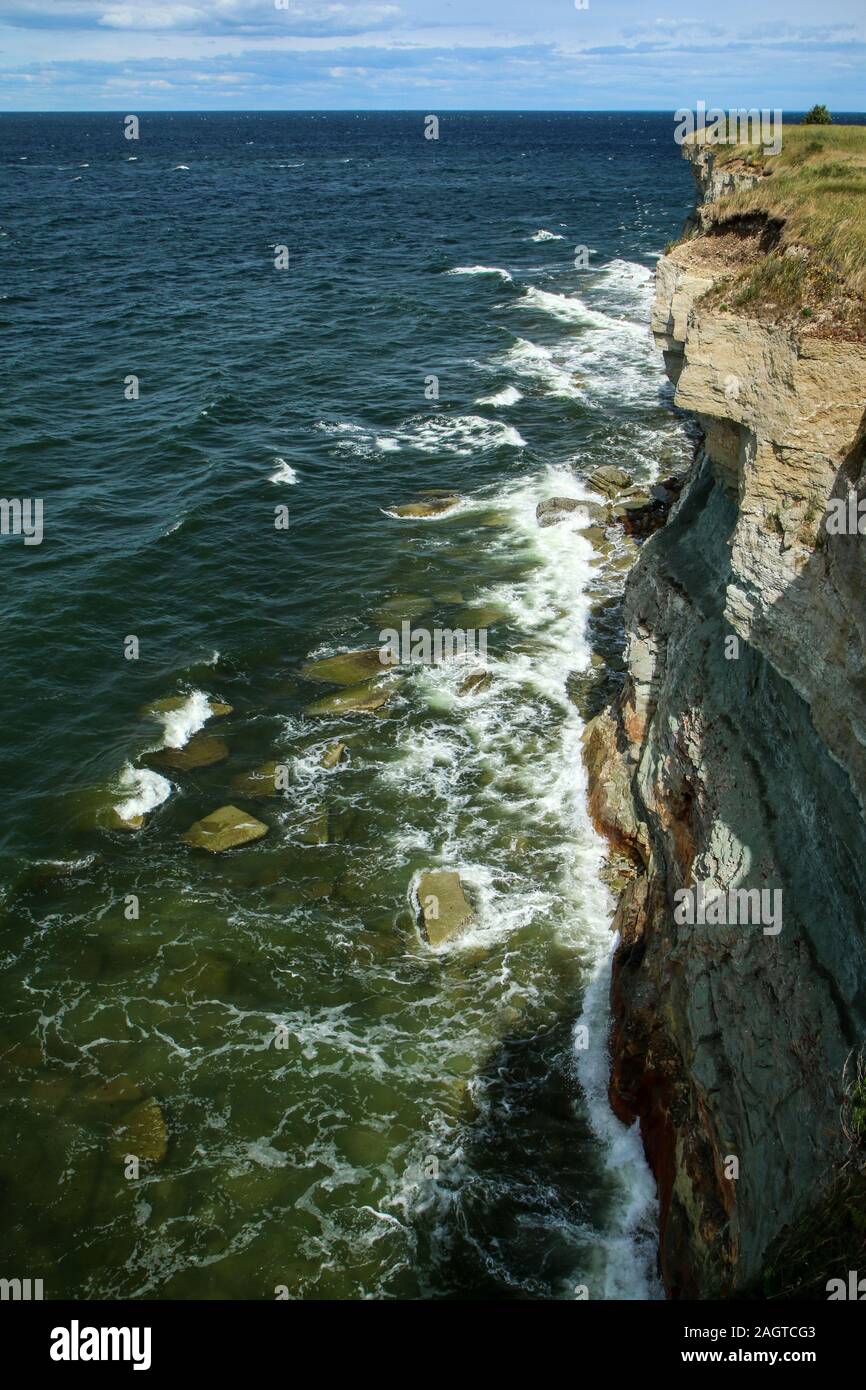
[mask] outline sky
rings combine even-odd
[[[680,0],[15,0],[13,0],[0,0],[0,110],[380,109],[659,110],[694,107],[698,100],[727,109],[740,106],[802,110],[819,101],[840,112],[866,109],[866,5],[860,0],[773,0],[728,0],[711,8]]]

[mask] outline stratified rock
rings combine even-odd
[[[326,750],[321,759],[320,766],[327,769],[335,768],[344,758],[348,750],[346,744],[338,741],[333,744]]]
[[[430,944],[435,946],[454,938],[475,922],[477,918],[465,896],[459,874],[453,871],[437,870],[421,873],[418,885],[418,897],[421,925]]]
[[[216,810],[201,820],[194,823],[181,838],[191,845],[215,853],[258,840],[268,833],[268,826],[230,804]]]
[[[151,1097],[134,1106],[127,1114],[113,1136],[110,1147],[112,1157],[122,1163],[128,1154],[144,1161],[159,1163],[164,1159],[167,1151],[168,1136],[163,1114],[156,1100]]]
[[[210,735],[196,734],[183,748],[165,748],[146,754],[142,760],[147,766],[158,770],[167,769],[179,771],[189,771],[214,765],[226,760],[229,756],[229,749],[224,740]]]
[[[458,689],[458,694],[463,695],[478,693],[488,687],[491,683],[493,678],[491,672],[481,671],[471,673],[467,676]]]
[[[369,713],[377,711],[387,703],[395,689],[395,685],[373,680],[363,682],[317,700],[304,707],[304,714],[311,717],[332,715],[344,713]]]
[[[632,485],[633,480],[629,474],[622,469],[612,465],[608,465],[596,469],[592,474],[589,481],[593,488],[607,496],[613,497]]]
[[[306,680],[338,685],[353,686],[383,673],[388,665],[380,660],[380,648],[370,648],[340,654],[307,663],[301,670],[302,675]]]

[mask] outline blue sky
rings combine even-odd
[[[821,100],[837,111],[866,108],[866,8],[861,0],[778,0],[728,0],[712,8],[680,0],[590,0],[583,10],[570,0],[244,0],[0,0],[0,110],[299,109],[669,109],[707,105],[779,107],[796,111]]]

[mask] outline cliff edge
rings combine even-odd
[[[646,542],[625,589],[626,677],[616,701],[586,727],[585,752],[594,822],[634,862],[635,874],[622,893],[613,925],[619,934],[612,981],[611,1102],[622,1119],[638,1118],[660,1195],[660,1270],[670,1297],[792,1294],[823,1278],[824,1264],[809,1248],[809,1230],[829,1202],[838,1214],[861,1170],[857,1065],[866,1034],[866,777],[866,535],[838,533],[838,517],[866,495],[866,332],[855,234],[834,243],[827,202],[851,199],[866,224],[866,128],[816,133],[796,126],[775,159],[685,145],[702,197],[682,239],[659,263],[652,324],[681,408],[693,414],[703,434],[689,476],[665,526]],[[688,925],[674,917],[681,889],[779,892],[780,921]],[[844,1229],[837,1242],[841,1257],[851,1258]]]

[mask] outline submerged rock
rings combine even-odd
[[[473,693],[477,693],[487,688],[491,683],[493,678],[491,672],[479,671],[474,672],[467,676],[458,689],[458,694],[465,695]]]
[[[370,648],[338,654],[331,657],[315,660],[306,664],[300,672],[306,680],[339,685],[352,686],[381,674],[388,664],[381,661],[379,648]]]
[[[268,826],[233,805],[225,805],[193,824],[181,838],[194,847],[216,853],[257,840],[268,833]]]
[[[612,465],[607,465],[595,470],[590,478],[590,483],[593,488],[611,498],[632,485],[634,479],[624,470]]]
[[[314,813],[301,827],[297,833],[297,837],[302,843],[310,845],[327,845],[330,839],[329,826],[329,817],[327,809],[323,808]]]
[[[155,1098],[151,1097],[133,1106],[111,1139],[111,1156],[122,1163],[127,1155],[132,1155],[141,1160],[157,1163],[162,1161],[167,1152],[168,1136],[164,1118],[160,1107]]]
[[[277,779],[279,771],[286,766],[275,761],[270,761],[246,773],[239,774],[233,778],[230,785],[233,791],[248,798],[259,798],[281,796],[282,788],[277,788]]]
[[[377,711],[387,703],[396,688],[393,684],[387,685],[380,681],[369,680],[352,686],[312,702],[305,707],[303,713],[311,717],[345,713],[371,713]]]
[[[504,612],[500,607],[493,605],[479,605],[460,609],[456,614],[453,620],[456,629],[472,629],[476,631],[487,628],[503,621],[506,616]]]
[[[110,807],[107,813],[107,822],[110,829],[132,832],[142,829],[145,823],[145,815],[141,813],[125,817],[121,816],[116,807]]]
[[[218,764],[229,757],[229,748],[223,739],[209,735],[197,734],[182,748],[165,748],[146,754],[142,760],[147,766],[158,769],[166,768],[178,771],[188,771]]]
[[[421,873],[418,885],[418,899],[421,925],[430,944],[435,946],[454,938],[475,922],[477,917],[465,896],[459,875],[456,871],[437,870]]]

